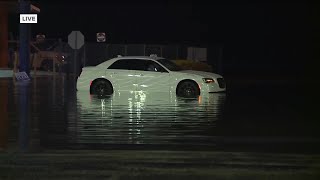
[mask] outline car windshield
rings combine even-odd
[[[179,71],[183,69],[180,67],[172,61],[167,59],[158,59],[157,61],[163,65],[164,66],[171,71]]]

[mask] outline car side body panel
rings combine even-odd
[[[172,84],[171,77],[170,73],[166,72],[161,72],[141,71],[136,71],[137,85],[137,90],[140,91],[160,92],[169,92],[170,88],[170,87]]]
[[[197,83],[200,89],[200,94],[212,92],[219,92],[227,90],[224,83],[222,86],[223,77],[220,75],[214,73],[198,71],[189,70],[179,71],[171,71],[164,66],[160,63],[156,61],[158,59],[145,56],[128,56],[126,57],[119,57],[108,60],[96,66],[92,67],[87,67],[83,68],[82,72],[77,81],[77,90],[84,90],[89,91],[90,89],[91,82],[98,78],[103,78],[109,80],[111,83],[115,92],[118,91],[124,91],[167,92],[175,93],[178,85],[181,81],[186,80],[191,80]],[[155,61],[168,71],[166,72],[143,71],[137,70],[108,69],[108,67],[116,61],[122,59],[139,59]],[[210,78],[214,81],[210,83],[205,83],[202,78]]]
[[[135,71],[133,70],[122,70],[106,69],[105,74],[106,72],[106,78],[110,80],[112,84],[115,91],[136,91],[137,87],[137,80],[135,76]]]

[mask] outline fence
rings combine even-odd
[[[42,59],[39,62],[37,67],[32,67],[35,69],[37,68],[41,70],[52,71],[57,71],[69,73],[78,73],[81,66],[94,66],[114,57],[118,55],[127,56],[148,56],[152,54],[156,54],[159,56],[174,60],[179,59],[187,59],[188,53],[188,46],[178,45],[169,45],[135,44],[110,44],[94,42],[87,42],[78,50],[73,50],[67,43],[60,40],[46,40],[40,43],[34,42],[31,43],[31,54],[40,54],[44,52],[48,53],[53,52],[53,54],[64,55],[63,62],[58,62],[52,58]],[[11,48],[17,52],[17,41],[16,44],[11,44]],[[10,61],[13,62],[12,58]]]
[[[187,46],[171,45],[159,45],[137,44],[111,44],[91,42],[86,42],[82,48],[76,51],[70,48],[67,43],[63,43],[62,48],[58,50],[67,54],[66,62],[68,62],[67,66],[65,67],[65,71],[73,73],[73,72],[77,71],[80,65],[85,66],[94,66],[99,64],[109,59],[116,57],[117,55],[128,56],[148,56],[152,54],[156,54],[159,56],[164,57],[170,59],[186,59],[187,55]]]
[[[187,47],[176,45],[159,45],[137,44],[113,44],[93,43],[86,43],[84,46],[85,55],[84,64],[87,66],[93,66],[105,61],[105,60],[110,59],[118,55],[129,56],[148,56],[152,54],[156,54],[159,56],[164,57],[170,59],[185,59],[187,56]]]

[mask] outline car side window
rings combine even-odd
[[[145,64],[145,60],[137,59],[133,59],[131,60],[130,61],[130,65],[132,70],[145,71],[146,67]]]
[[[130,65],[129,60],[125,59],[121,59],[123,60],[118,60],[113,63],[113,64],[108,67],[108,69],[117,69],[130,70]]]
[[[149,60],[148,59],[145,63],[146,69],[146,71],[161,72],[167,72],[164,68],[157,63],[153,61]]]
[[[163,72],[167,72],[162,66],[155,62],[150,60],[136,59],[122,59],[115,61],[113,64],[108,67],[108,69],[114,69],[131,70],[144,71]]]

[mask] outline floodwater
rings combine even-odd
[[[283,151],[288,152],[295,151],[310,152],[319,151],[320,133],[318,120],[311,117],[306,117],[304,111],[304,99],[298,91],[294,91],[296,85],[271,82],[264,82],[254,81],[249,83],[245,81],[229,81],[227,93],[214,93],[201,96],[196,99],[177,98],[174,94],[161,93],[125,92],[116,93],[112,96],[101,98],[91,95],[87,92],[76,92],[73,81],[63,76],[43,76],[32,79],[30,83],[19,83],[10,78],[0,78],[1,109],[0,120],[0,149],[27,151],[31,149],[93,149],[116,148],[187,149],[201,149],[267,151]]]

